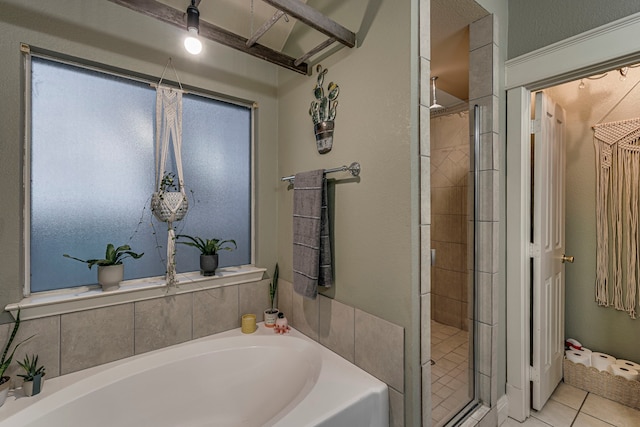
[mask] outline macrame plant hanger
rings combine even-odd
[[[593,128],[596,157],[596,225],[597,243],[596,266],[596,302],[602,306],[613,305],[615,309],[627,312],[635,320],[640,270],[638,259],[638,248],[640,244],[638,233],[638,227],[640,204],[640,118],[605,123],[601,123],[640,82],[639,80]]]
[[[170,57],[156,88],[156,116],[155,153],[156,165],[155,169],[156,187],[152,197],[151,207],[154,215],[159,221],[166,222],[168,231],[167,244],[167,254],[166,281],[168,286],[177,286],[175,262],[175,232],[172,222],[181,220],[186,214],[188,207],[188,200],[185,192],[181,154],[182,136],[182,101],[183,89]],[[171,65],[181,90],[161,85],[168,65]],[[178,182],[176,186],[174,180],[175,176],[167,171],[170,141],[172,143]]]

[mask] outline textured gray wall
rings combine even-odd
[[[607,1],[597,0],[509,0],[508,57],[510,59],[548,45],[635,13],[640,12],[640,3],[636,0],[611,0]]]

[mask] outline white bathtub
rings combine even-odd
[[[128,427],[257,426],[300,427],[306,426],[341,427],[388,427],[388,392],[385,384],[295,330],[283,337],[260,324],[255,334],[245,335],[238,329],[48,380],[41,394],[31,398],[21,397],[21,391],[17,389],[0,409],[0,427]]]

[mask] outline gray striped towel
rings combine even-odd
[[[331,249],[327,202],[326,180],[323,169],[295,174],[294,183],[293,230],[293,258],[294,290],[305,298],[316,299],[318,286],[330,287],[333,283],[331,260]]]

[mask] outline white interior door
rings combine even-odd
[[[533,126],[533,177],[532,181],[533,239],[531,254],[533,261],[533,278],[532,287],[533,309],[533,342],[531,379],[533,383],[532,394],[532,407],[538,411],[542,408],[562,378],[562,365],[564,349],[564,309],[565,279],[563,258],[565,247],[565,171],[564,110],[542,92],[536,92],[535,97],[535,112]]]

